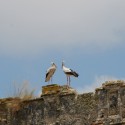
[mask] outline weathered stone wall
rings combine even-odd
[[[98,116],[96,121],[100,123],[100,122],[103,123],[118,124],[123,123],[121,124],[125,124],[125,82],[120,80],[116,81],[108,81],[102,84],[102,87],[96,89],[96,93],[95,94],[97,98],[97,100],[98,106],[97,104],[98,110]]]
[[[94,98],[93,93],[86,93],[88,94],[77,95],[73,94],[61,95],[52,95],[44,96],[38,99],[30,101],[26,101],[21,104],[21,109],[14,114],[11,118],[11,124],[13,125],[17,125],[18,122],[18,125],[85,125],[91,125],[89,124],[96,120],[96,104]]]
[[[82,94],[70,93],[64,94],[64,93],[45,95],[43,95],[39,98],[31,100],[23,101],[19,99],[1,99],[0,102],[0,125],[125,125],[125,82],[123,81],[110,81],[103,83],[101,87],[96,89],[94,93],[86,93]]]

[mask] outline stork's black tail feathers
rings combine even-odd
[[[80,75],[74,71],[73,70],[73,74],[76,78],[77,77]]]
[[[70,69],[73,76],[78,77],[80,75],[74,71],[71,69]]]

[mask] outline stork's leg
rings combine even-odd
[[[68,86],[70,86],[70,76],[68,76],[69,80],[68,79],[68,83],[69,81]]]
[[[70,76],[68,76],[67,79],[68,82],[67,83],[68,86],[70,86]]]
[[[67,86],[68,84],[68,75],[67,77]]]
[[[67,86],[69,86],[69,77],[67,75]]]
[[[70,75],[69,77],[69,87],[70,85]]]
[[[52,76],[51,78],[51,85],[52,83]]]

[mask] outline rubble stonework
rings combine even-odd
[[[120,80],[116,81],[108,81],[102,84],[101,88],[96,88],[95,93],[91,93],[77,94],[74,90],[73,94],[70,90],[70,93],[63,93],[53,94],[43,95],[39,98],[31,100],[20,101],[19,99],[5,99],[1,99],[0,102],[0,125],[125,125],[125,82]]]
[[[120,123],[124,124],[125,118],[125,82],[120,80],[116,81],[108,81],[102,84],[102,87],[96,89],[95,96],[96,94],[97,99],[98,107],[97,105],[98,109],[98,116],[96,120],[97,123],[101,123],[100,122],[104,124],[105,123],[112,124],[116,124]]]

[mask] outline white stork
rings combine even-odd
[[[78,77],[80,75],[71,69],[64,66],[64,62],[62,62],[62,68],[67,77],[67,85],[70,86],[70,76]]]
[[[51,84],[52,82],[52,77],[56,70],[57,66],[56,67],[55,63],[52,62],[51,65],[51,67],[47,70],[46,75],[45,82],[49,82],[51,78]]]

